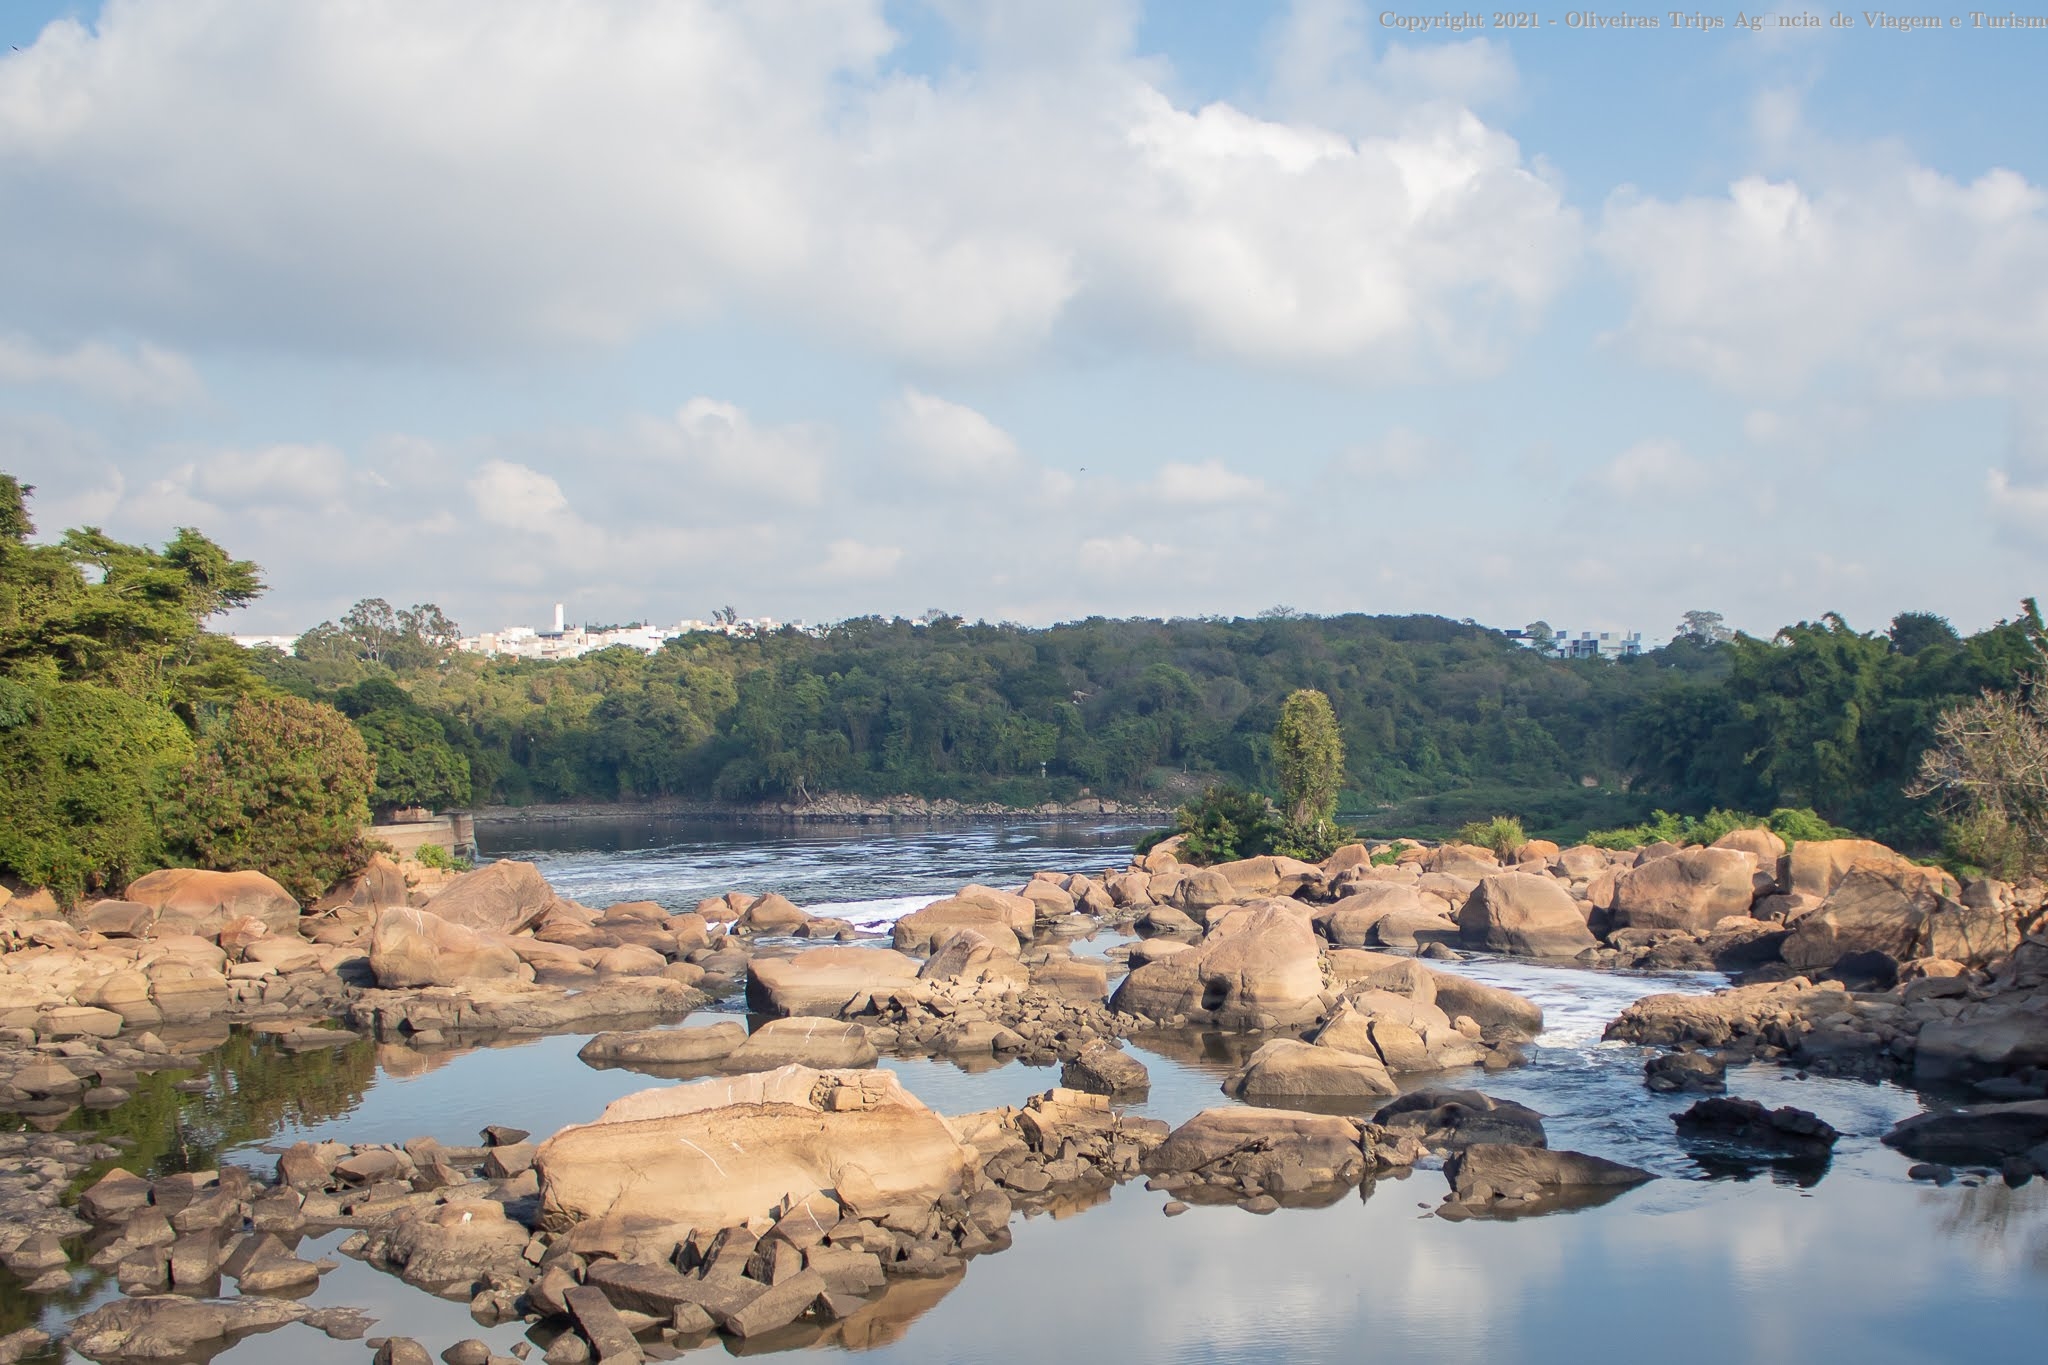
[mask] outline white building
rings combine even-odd
[[[608,648],[623,646],[649,654],[658,653],[668,640],[693,633],[713,631],[729,635],[769,633],[782,629],[785,623],[766,617],[708,623],[694,618],[663,626],[638,624],[596,630],[565,626],[563,605],[555,605],[553,631],[541,632],[527,626],[510,626],[459,640],[459,649],[487,656],[552,660],[574,658]],[[802,630],[802,621],[786,623]]]

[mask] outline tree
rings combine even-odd
[[[1556,633],[1547,621],[1539,619],[1528,624],[1524,629],[1524,634],[1537,651],[1547,653],[1556,647]]]
[[[1985,691],[1978,698],[1944,712],[1935,725],[1936,742],[1922,757],[1917,780],[1908,794],[1933,800],[1945,815],[1947,841],[1956,855],[2003,878],[2015,879],[2048,866],[2048,709],[2031,678],[2018,691]]]
[[[1908,611],[1894,617],[1887,633],[1894,651],[1905,656],[1915,656],[1927,648],[1939,645],[1953,646],[1960,643],[1960,637],[1951,623],[1944,617],[1933,613]]]
[[[408,707],[379,709],[355,720],[375,764],[376,780],[371,796],[373,806],[381,811],[404,806],[442,807],[467,805],[473,795],[469,760],[449,744],[439,722],[425,713]]]
[[[193,753],[189,733],[168,709],[94,683],[62,680],[49,673],[30,682],[0,677],[0,869],[28,884],[46,886],[66,904],[89,892],[107,892],[161,863],[163,849],[157,822],[158,797],[167,780]]]
[[[198,753],[179,776],[175,794],[165,805],[164,831],[170,849],[202,867],[224,870],[253,868],[268,873],[300,899],[311,899],[368,861],[361,826],[367,822],[375,769],[363,737],[337,709],[291,696],[244,698],[202,731]]]
[[[1734,638],[1734,632],[1727,627],[1722,613],[1708,610],[1689,610],[1684,614],[1674,639],[1703,646],[1726,643]]]
[[[1292,692],[1284,702],[1273,738],[1274,756],[1281,786],[1281,807],[1289,823],[1304,830],[1332,823],[1344,774],[1344,749],[1335,716],[1327,696],[1319,690],[1305,689]]]

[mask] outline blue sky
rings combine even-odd
[[[545,0],[120,0],[0,7],[0,249],[14,266],[0,314],[0,466],[34,484],[43,531],[87,523],[149,542],[191,523],[263,565],[273,589],[234,629],[294,631],[365,596],[439,603],[471,629],[543,620],[555,600],[584,620],[701,618],[717,607],[809,621],[930,608],[1037,623],[1089,615],[1400,611],[1668,635],[1685,609],[1716,609],[1753,632],[1837,610],[1865,629],[1912,608],[1982,627],[2048,585],[2048,108],[2048,32],[1955,28],[1766,28],[1673,29],[1669,10],[1539,11],[1535,30],[1404,33],[1381,16],[1442,13],[1310,0],[1291,6],[765,0],[754,5]],[[1585,13],[1660,17],[1657,30],[1571,27]]]

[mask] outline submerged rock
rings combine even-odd
[[[1649,1171],[1588,1154],[1505,1144],[1486,1143],[1467,1146],[1451,1158],[1445,1168],[1452,1189],[1438,1215],[1453,1218],[1476,1216],[1506,1217],[1593,1206],[1656,1177]]]
[[[1540,1113],[1514,1101],[1499,1100],[1474,1090],[1427,1087],[1409,1092],[1376,1111],[1372,1121],[1388,1133],[1413,1137],[1430,1149],[1460,1149],[1476,1144],[1495,1143],[1537,1148],[1548,1147]]]
[[[1698,1101],[1685,1112],[1671,1116],[1682,1137],[1709,1137],[1739,1145],[1805,1158],[1823,1160],[1828,1157],[1840,1135],[1833,1127],[1809,1112],[1787,1105],[1771,1111],[1755,1101],[1738,1098],[1716,1097]]]
[[[1692,1092],[1718,1093],[1725,1090],[1725,1064],[1718,1059],[1699,1052],[1682,1051],[1654,1056],[1644,1064],[1645,1084],[1651,1091],[1659,1093]]]
[[[1907,1155],[1938,1164],[1996,1166],[2007,1157],[2024,1154],[2048,1142],[2048,1099],[1967,1107],[1956,1111],[1919,1114],[1897,1124],[1881,1141]]]

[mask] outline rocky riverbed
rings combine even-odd
[[[1997,1189],[2027,1232],[2048,1153],[2039,888],[1955,884],[1873,845],[1759,846],[1614,854],[1533,847],[1509,867],[1471,848],[1349,848],[1319,866],[1273,859],[1191,870],[1162,850],[1137,863],[887,899],[887,938],[846,902],[800,904],[756,886],[694,901],[578,903],[533,864],[509,859],[459,878],[388,864],[306,908],[252,874],[189,874],[60,916],[30,899],[0,908],[4,1104],[27,1128],[0,1157],[9,1301],[69,1347],[17,1334],[0,1353],[67,1349],[99,1359],[205,1357],[258,1330],[346,1339],[359,1323],[333,1308],[438,1325],[420,1348],[445,1357],[654,1358],[700,1345],[875,1345],[899,1335],[1042,1214],[1107,1219],[1127,1191],[1203,1218],[1383,1204],[1390,1183],[1445,1224],[1660,1206],[1659,1185],[1762,1174],[1810,1193],[1832,1169],[1965,1201]],[[142,1112],[194,1088],[250,1107],[240,1133],[168,1151]],[[395,1084],[456,1090],[457,1110],[393,1131],[363,1131],[364,1090]],[[465,1305],[474,1343],[388,1288],[338,1303],[335,1276]],[[514,1097],[455,1084],[495,1057],[547,1079]],[[284,1075],[290,1099],[264,1110],[252,1092]],[[1931,1116],[1901,1081],[1939,1088]],[[416,1342],[389,1338],[382,1354],[407,1360]],[[1757,979],[1715,994],[1731,969]]]

